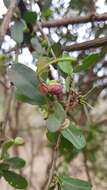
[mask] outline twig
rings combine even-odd
[[[84,164],[87,177],[88,180],[91,185],[92,183],[91,176],[90,175],[89,168],[87,162],[87,153],[85,149],[83,152],[84,160]],[[85,104],[83,104],[84,111],[87,119],[88,125],[90,125],[91,121],[89,113],[87,108]]]
[[[6,106],[5,117],[4,115],[4,120],[2,128],[2,135],[6,136],[5,135],[5,132],[8,121],[11,107],[11,104],[14,92],[14,85],[13,87],[12,85],[11,90],[8,101]]]
[[[86,116],[88,124],[92,123],[91,122],[90,119],[91,121],[88,110],[86,106],[86,103],[83,103],[83,106],[84,112]]]
[[[39,29],[44,40],[46,40],[48,44],[49,49],[50,47],[51,53],[54,59],[55,58],[56,60],[56,57],[52,48],[51,47],[50,41],[48,39],[47,35],[44,33],[41,22],[38,22],[37,25],[38,29]]]
[[[44,189],[44,190],[48,190],[53,178],[55,168],[56,162],[58,155],[58,149],[60,145],[61,135],[60,130],[59,132],[56,144],[54,148],[53,153],[52,163],[50,168],[51,168],[49,173],[49,177],[46,185]],[[67,105],[65,109],[66,115],[69,110],[69,106],[71,97],[71,93],[69,92],[67,103]],[[61,130],[62,125],[60,128]]]
[[[88,180],[90,184],[92,184],[92,180],[90,175],[89,168],[87,162],[87,156],[85,151],[83,151],[84,160],[84,164],[87,177]]]
[[[10,5],[6,14],[3,20],[2,24],[0,28],[0,47],[2,43],[2,42],[7,31],[9,27],[9,25],[11,21],[12,17],[14,13],[14,11],[17,5],[17,1],[15,0],[11,0]]]
[[[103,120],[98,121],[94,124],[98,127],[101,127],[101,125],[107,125],[107,119],[103,119]]]
[[[57,158],[58,154],[58,150],[60,143],[61,138],[61,134],[59,133],[56,145],[55,146],[53,152],[52,162],[50,171],[49,172],[49,177],[46,185],[44,189],[44,190],[48,190],[50,185],[53,178],[53,176],[55,168]]]
[[[107,37],[103,37],[99,38],[95,38],[94,40],[90,40],[80,43],[75,43],[71,45],[65,46],[62,47],[62,51],[69,51],[67,52],[73,51],[77,51],[84,50],[92,48],[96,48],[101,47],[107,45]],[[43,30],[41,30],[41,27],[43,27],[42,21],[40,24],[40,21],[37,25],[38,29],[40,30],[45,39],[46,39],[46,36],[43,32]],[[107,14],[106,16],[106,21],[107,19]],[[37,28],[36,29],[37,31]]]
[[[44,190],[48,190],[49,187],[53,178],[53,176],[55,168],[56,162],[58,155],[58,150],[60,143],[61,138],[61,134],[59,133],[56,144],[54,148],[53,153],[51,165],[49,169],[49,174],[48,178],[46,182],[46,184],[44,184],[43,188]],[[46,40],[48,43],[48,45],[51,49],[52,56],[56,59],[56,57],[54,53],[52,48],[51,47],[50,43],[47,36],[45,35],[42,28],[41,23],[38,22],[38,27],[44,40]]]
[[[21,103],[17,102],[16,101],[15,115],[15,126],[13,128],[11,132],[12,133],[12,137],[15,138],[16,138],[17,134],[18,136],[19,128],[19,122],[20,124],[19,119],[20,111],[21,107]],[[13,149],[13,153],[15,156],[19,156],[19,153],[18,146],[14,146]]]
[[[107,19],[107,13],[102,13],[104,14],[94,14],[96,15],[91,14],[86,16],[82,16],[70,17],[65,17],[61,19],[46,21],[42,21],[41,24],[42,28],[46,27],[48,28],[59,27],[66,26],[70,24],[72,25],[77,24],[84,24],[90,22],[95,22],[106,21]],[[37,29],[37,25],[35,25],[34,28],[35,31]]]
[[[29,125],[27,126],[28,134],[30,137],[30,141],[31,153],[30,151],[31,158],[30,165],[29,178],[29,188],[32,184],[33,170],[34,164],[34,158],[35,160],[34,151],[34,140],[33,136],[32,131]],[[40,150],[40,149],[39,148],[39,150]],[[37,150],[37,152],[38,152],[38,151]]]
[[[93,40],[89,40],[81,43],[76,43],[71,45],[65,46],[61,49],[64,51],[69,51],[67,52],[73,51],[86,50],[86,49],[95,48],[101,47],[107,45],[107,37],[100,37],[102,38],[97,38]]]

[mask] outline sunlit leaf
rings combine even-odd
[[[69,56],[65,54],[61,57],[61,61],[58,62],[58,65],[61,70],[65,73],[69,75],[72,75],[73,71],[73,65],[76,61],[77,60],[73,57]]]

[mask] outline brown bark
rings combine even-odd
[[[12,17],[14,13],[14,11],[17,5],[17,1],[15,0],[11,0],[10,5],[6,14],[3,20],[2,24],[0,28],[0,47],[2,43],[2,42],[7,31],[9,27],[9,25],[11,21]]]
[[[66,26],[70,24],[72,25],[77,24],[81,24],[85,23],[84,24],[89,22],[93,22],[97,21],[95,22],[106,21],[107,19],[107,13],[102,13],[104,14],[94,14],[96,15],[92,14],[84,16],[69,17],[65,17],[61,19],[54,20],[44,21],[41,22],[41,26],[44,28],[45,27],[49,28],[58,27]],[[35,24],[34,28],[38,27],[36,25]]]
[[[97,38],[93,40],[86,41],[81,43],[77,43],[70,45],[62,47],[63,52],[64,51],[68,51],[68,52],[72,51],[76,51],[89,49],[92,48],[96,48],[100,47],[105,46],[107,45],[107,37],[103,37],[101,38]]]

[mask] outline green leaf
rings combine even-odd
[[[4,4],[6,7],[7,8],[8,8],[10,4],[10,0],[3,0]]]
[[[16,95],[16,99],[19,101],[24,102],[26,102],[30,104],[35,105],[35,100],[30,99],[29,97],[24,95],[20,94],[19,90],[16,90],[15,95]]]
[[[67,75],[72,75],[73,71],[73,68],[71,62],[72,64],[72,59],[68,61],[68,60],[63,61],[63,60],[60,62],[58,64],[60,68],[63,72],[69,74]]]
[[[71,83],[71,77],[69,76],[65,79],[65,83],[66,91],[69,92]]]
[[[0,163],[0,172],[2,172],[2,170],[8,170],[9,168],[9,164],[5,163]]]
[[[46,18],[44,19],[48,20],[49,17],[52,16],[53,11],[49,8],[50,9],[48,9],[44,12],[42,12],[42,16]]]
[[[54,104],[54,112],[56,117],[62,122],[65,120],[66,116],[65,110],[64,110],[62,105],[60,103],[56,102]]]
[[[11,37],[18,43],[19,43],[19,44],[23,42],[23,37],[24,37],[23,33],[24,27],[24,23],[21,21],[17,21],[13,24],[15,25],[12,25],[10,29],[11,33]]]
[[[36,58],[38,56],[39,59],[39,56],[38,55],[44,55],[45,54],[45,50],[42,46],[40,42],[37,37],[32,37],[31,40],[32,47],[36,50]]]
[[[57,131],[60,127],[61,125],[61,121],[56,117],[54,113],[52,114],[50,114],[47,120],[47,127],[49,130],[49,131],[53,132]]]
[[[58,57],[62,55],[62,48],[60,43],[58,42],[56,43],[54,43],[51,47],[54,52],[57,58]]]
[[[57,102],[54,103],[53,112],[51,113],[50,114],[47,120],[47,128],[50,130],[48,131],[54,132],[58,130],[61,126],[61,125],[64,121],[66,116],[66,114],[61,104]]]
[[[47,57],[39,57],[37,65],[37,73],[40,77],[44,72],[45,74],[48,70],[48,66],[49,58]]]
[[[38,88],[38,80],[36,74],[37,73],[33,71],[33,70],[26,66],[22,64],[18,63],[16,64],[14,64],[10,70],[9,75],[11,77],[9,77],[12,82],[16,85],[16,91],[17,89],[16,93],[18,98],[23,101],[26,102],[30,103],[30,102],[34,104],[35,101],[35,104],[41,105],[45,103],[45,98],[39,93]],[[24,98],[25,96],[25,100]]]
[[[93,53],[95,54],[91,54],[87,56],[83,59],[82,63],[78,65],[74,68],[74,72],[76,72],[85,71],[89,69],[89,67],[91,67],[94,63],[95,65],[97,61],[98,62],[100,59],[100,54],[98,53]]]
[[[4,170],[3,172],[3,176],[8,183],[12,186],[17,189],[23,189],[27,188],[27,184],[28,186],[26,179],[20,175],[12,171],[6,170],[8,171]]]
[[[23,16],[23,18],[26,22],[26,23],[30,24],[31,22],[31,24],[35,23],[37,19],[37,15],[36,12],[30,11],[26,11]]]
[[[25,165],[25,160],[21,158],[17,157],[12,157],[14,158],[10,158],[6,160],[6,164],[7,162],[10,166],[11,167],[16,169],[20,169],[24,167]]]
[[[4,54],[1,54],[0,52],[0,64],[4,62],[9,60],[9,56],[8,56]]]
[[[2,64],[0,60],[0,76],[2,76],[6,74],[6,66],[3,62]]]
[[[62,136],[61,135],[60,149],[59,147],[60,150],[59,151],[60,153],[68,164],[69,161],[70,163],[72,159],[73,160],[81,150],[76,149],[73,145],[72,143],[71,145],[71,142],[67,140],[67,139]]]
[[[2,144],[2,148],[1,157],[2,158],[6,157],[4,156],[7,155],[7,153],[8,149],[12,147],[14,144],[14,140],[12,139],[10,139],[6,141]]]
[[[46,135],[48,139],[52,144],[56,144],[58,137],[58,133],[57,132],[53,133],[52,131],[52,133],[48,131]]]
[[[62,189],[65,190],[91,190],[92,189],[90,184],[89,183],[89,182],[78,179],[71,178],[71,177],[64,176],[59,178],[62,184],[61,185]]]
[[[83,134],[82,133],[81,129],[74,126],[76,125],[73,123],[71,123],[69,127],[61,131],[61,134],[69,141],[73,144],[75,148],[80,149],[84,148],[84,147],[86,144],[86,142]]]
[[[0,76],[2,76],[6,74],[6,69],[7,67],[5,63],[9,61],[9,56],[8,56],[4,54],[0,53]]]

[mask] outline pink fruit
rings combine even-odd
[[[53,95],[57,95],[61,94],[63,90],[63,86],[59,83],[55,83],[57,84],[52,84],[48,85],[48,92]]]
[[[39,90],[42,95],[46,95],[48,93],[52,95],[58,95],[62,93],[63,91],[63,86],[59,83],[55,83],[46,85],[45,83],[40,83],[39,86]]]

